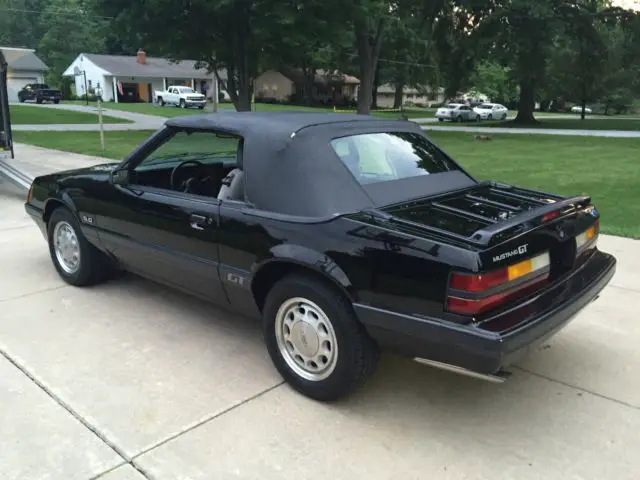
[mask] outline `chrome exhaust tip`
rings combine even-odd
[[[413,361],[426,365],[443,370],[448,371],[462,375],[495,383],[504,383],[506,379],[510,374],[510,373],[502,371],[496,374],[484,374],[476,372],[457,366],[422,358],[416,356]]]

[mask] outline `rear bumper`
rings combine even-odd
[[[383,310],[359,304],[354,305],[357,314],[371,336],[384,348],[393,350],[401,354],[433,360],[483,374],[494,374],[514,363],[532,348],[552,336],[567,324],[587,305],[596,298],[615,273],[616,259],[608,254],[597,251],[584,264],[567,278],[545,290],[529,301],[475,325],[461,325],[436,319],[411,316]]]

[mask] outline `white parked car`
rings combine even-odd
[[[571,112],[574,113],[581,113],[582,111],[582,107],[580,106],[575,106],[571,108]],[[592,113],[592,109],[585,107],[585,112],[586,114],[590,114]]]
[[[508,113],[508,109],[504,106],[500,104],[492,103],[484,103],[474,108],[474,112],[479,115],[482,120],[506,120]]]
[[[479,119],[471,107],[467,105],[455,103],[451,103],[445,105],[437,110],[435,116],[439,121],[450,120],[455,122],[459,122],[475,120],[479,120]]]
[[[206,98],[203,94],[196,92],[193,88],[184,86],[173,86],[164,91],[155,91],[156,102],[162,106],[167,104],[177,106],[181,108],[196,107],[203,109],[206,104]]]

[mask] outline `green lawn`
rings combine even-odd
[[[27,125],[60,124],[87,124],[98,123],[98,115],[93,113],[79,112],[72,111],[54,108],[42,108],[30,106],[14,105],[10,106],[11,123],[14,125]],[[103,123],[133,123],[131,121],[103,115]]]
[[[640,117],[626,117],[622,118],[610,117],[587,117],[584,121],[574,115],[567,115],[566,118],[545,118],[545,116],[536,114],[540,123],[533,125],[525,125],[517,124],[510,120],[506,121],[489,121],[457,123],[449,122],[438,123],[438,125],[455,126],[474,126],[489,127],[512,128],[528,128],[551,129],[592,130],[611,130],[634,131],[640,131]]]
[[[640,139],[632,139],[530,135],[494,135],[492,141],[473,140],[474,135],[466,132],[428,132],[429,137],[480,179],[490,179],[561,194],[572,195],[586,193],[592,196],[602,215],[602,231],[610,234],[640,238],[640,165],[638,154],[640,150]],[[51,148],[93,155],[101,155],[98,133],[62,132],[15,132],[14,141]],[[133,131],[129,132],[105,132],[107,151],[104,155],[110,158],[122,159],[152,132]]]
[[[203,111],[196,108],[182,109],[172,106],[161,107],[155,104],[143,103],[117,103],[108,102],[103,104],[104,108],[109,109],[167,117],[181,116],[191,114],[212,113],[212,104],[208,104]],[[325,108],[257,103],[255,106],[255,111],[291,111],[314,112],[331,112],[334,110],[330,107]],[[427,118],[432,117],[435,113],[435,109],[416,109],[406,109],[404,113],[410,118]],[[400,118],[400,113],[396,112],[378,111],[374,111],[373,115],[397,119]],[[219,104],[219,110],[224,111],[233,111],[233,105],[229,103]],[[84,105],[85,102],[75,101],[70,103]],[[338,110],[343,113],[347,113],[346,111]]]

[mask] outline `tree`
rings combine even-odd
[[[476,66],[471,82],[476,89],[489,97],[493,101],[507,104],[517,99],[518,93],[517,88],[517,84],[514,80],[509,67],[505,67],[498,63],[490,60],[482,60]]]
[[[42,33],[39,22],[39,17],[40,13],[46,6],[48,0],[0,0],[0,45],[12,47],[36,48]]]
[[[38,45],[38,50],[49,67],[47,74],[48,83],[59,86],[66,91],[71,79],[63,79],[62,74],[80,52],[102,52],[105,46],[104,35],[106,24],[105,20],[94,16],[87,3],[82,0],[51,0],[42,13],[40,24],[43,31],[43,35]]]
[[[198,66],[205,67],[216,76],[230,96],[237,110],[242,111],[250,110],[253,91],[253,82],[261,68],[265,49],[279,34],[281,26],[294,21],[295,13],[288,2],[260,0],[194,0],[178,2],[174,0],[151,0],[144,2],[131,2],[127,0],[96,0],[103,15],[115,16],[112,26],[117,29],[124,43],[143,42],[145,49],[174,60],[186,58],[196,60]],[[227,74],[226,82],[220,75],[220,69],[225,69]]]

